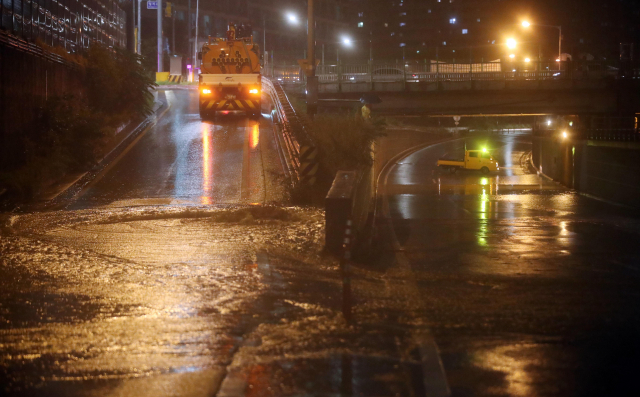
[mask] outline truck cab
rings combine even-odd
[[[465,154],[463,159],[449,159],[441,158],[437,163],[439,169],[454,173],[459,169],[479,170],[484,173],[487,174],[492,171],[499,171],[499,164],[486,149],[481,150],[465,150]]]

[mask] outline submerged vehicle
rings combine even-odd
[[[448,171],[454,173],[460,169],[480,170],[482,172],[486,174],[492,171],[499,171],[499,164],[486,150],[465,150],[465,154],[463,159],[439,159],[437,163],[439,169]]]

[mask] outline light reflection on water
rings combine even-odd
[[[208,125],[202,122],[203,159],[202,176],[203,185],[202,183],[202,190],[201,203],[205,205],[212,205],[212,186],[211,159],[212,155],[211,140],[211,133]]]

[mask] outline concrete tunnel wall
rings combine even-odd
[[[533,141],[533,149],[532,158],[535,166],[546,175],[566,186],[596,197],[640,209],[640,145],[636,144],[619,142],[580,141],[573,142],[547,137],[535,137]]]

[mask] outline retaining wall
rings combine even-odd
[[[633,142],[580,141],[575,142],[546,137],[535,137],[533,141],[533,149],[532,158],[535,166],[546,175],[563,184],[579,191],[596,197],[632,207],[640,208],[640,144]]]

